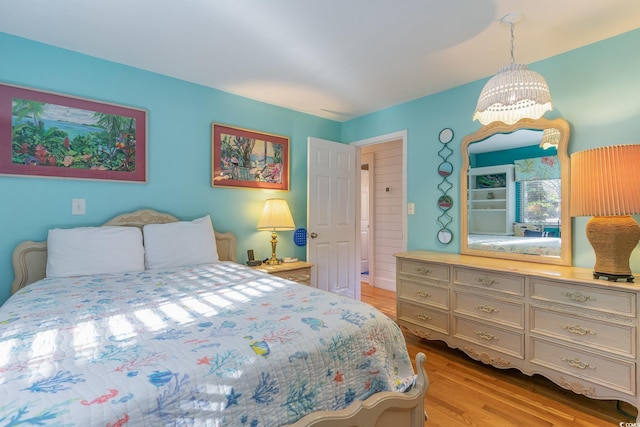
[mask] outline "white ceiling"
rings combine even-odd
[[[327,118],[342,121],[490,76],[509,62],[510,39],[509,26],[498,21],[509,12],[524,12],[524,19],[515,26],[515,60],[520,63],[530,63],[635,29],[640,27],[640,0],[36,0],[0,0],[0,31],[188,81],[254,99]]]

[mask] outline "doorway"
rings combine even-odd
[[[368,283],[373,282],[374,271],[372,269],[374,263],[372,258],[374,254],[372,230],[370,224],[370,212],[373,212],[373,200],[371,196],[371,190],[373,189],[374,175],[373,153],[361,154],[360,175],[360,189],[361,205],[360,232],[361,238],[360,242],[361,248],[360,266],[361,282]]]
[[[406,235],[406,130],[352,143],[359,148],[360,190],[356,192],[360,209],[359,233],[361,237],[358,243],[360,247],[359,265],[362,281],[370,286],[396,292],[396,267],[394,253],[406,251],[407,246]]]

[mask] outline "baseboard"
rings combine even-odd
[[[373,285],[374,287],[394,292],[396,292],[396,284],[395,280],[388,279],[375,277]]]

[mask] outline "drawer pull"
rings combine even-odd
[[[433,319],[429,316],[425,315],[421,313],[417,313],[416,312],[415,317],[423,321],[428,321]]]
[[[427,274],[431,273],[431,270],[423,266],[416,268],[416,272],[420,273],[421,274]]]
[[[563,356],[560,358],[571,366],[580,369],[595,369],[596,367],[588,363],[582,361],[576,358],[570,358]]]
[[[428,298],[432,297],[432,294],[430,294],[423,290],[420,290],[416,291],[416,293],[417,295],[424,298]]]
[[[566,329],[570,332],[579,335],[594,335],[598,334],[595,331],[581,327],[580,325],[569,325],[561,324],[562,329]]]
[[[495,340],[499,340],[499,337],[492,335],[485,331],[475,331],[475,334],[481,338],[488,341]]]
[[[595,300],[597,299],[587,295],[583,295],[583,294],[577,291],[578,292],[565,292],[561,293],[562,296],[567,297],[572,300],[578,302],[597,301]]]
[[[483,312],[488,313],[498,313],[499,311],[499,310],[495,308],[485,304],[486,305],[477,305],[476,308],[477,309]]]
[[[485,276],[486,277],[480,277],[476,279],[476,281],[485,286],[491,286],[495,284],[498,284],[499,282],[495,280]]]

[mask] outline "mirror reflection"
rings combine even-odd
[[[439,165],[438,170],[438,174],[443,177],[447,177],[450,176],[453,170],[453,166],[451,163],[447,162],[443,162]]]
[[[566,153],[569,129],[566,121],[559,119],[554,120],[540,119],[536,120],[523,120],[509,127],[502,123],[486,126],[464,139],[462,144],[463,166],[461,177],[462,195],[466,194],[467,202],[461,209],[462,235],[461,252],[476,255],[557,264],[571,265],[571,228],[567,202],[563,203],[563,194],[568,201],[569,175],[569,160]]]
[[[441,210],[446,211],[447,211],[452,207],[453,203],[453,199],[448,195],[443,195],[439,197],[438,202],[438,206]]]
[[[448,244],[452,241],[453,236],[450,230],[446,229],[440,229],[437,235],[439,243]]]

